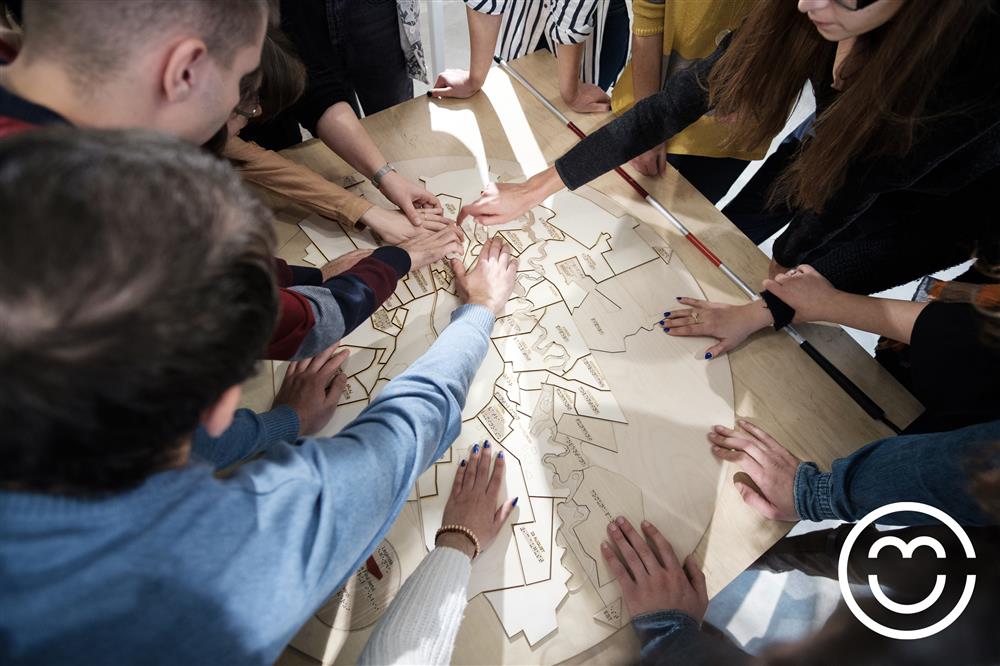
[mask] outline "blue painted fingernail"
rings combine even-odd
[[[460,463],[460,466],[463,467],[466,465],[466,460],[464,459],[462,459]]]
[[[675,297],[677,301],[681,301],[682,297],[678,296],[676,297]]]
[[[669,312],[664,312],[663,316],[665,317],[669,317],[671,313],[668,311]]]
[[[512,503],[512,508],[517,506],[518,501],[519,497],[515,497]]]
[[[498,459],[502,459],[504,458],[504,454],[502,450],[501,452],[498,453],[497,457]]]
[[[665,326],[664,325],[663,330],[665,333],[669,332],[670,328]]]
[[[711,359],[713,358],[713,354],[709,352],[707,353],[706,353],[704,358],[707,360]]]
[[[472,453],[474,454],[478,453],[479,449],[479,445],[477,444],[473,446]]]
[[[488,440],[484,440],[483,448],[486,449],[490,448],[490,445]]]
[[[663,325],[667,322],[666,321],[665,319],[661,319],[658,323],[662,326]]]

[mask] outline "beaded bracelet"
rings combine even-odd
[[[439,535],[446,533],[459,533],[465,536],[471,541],[474,546],[474,554],[472,558],[473,560],[481,553],[479,540],[471,530],[465,526],[454,524],[449,525],[444,525],[438,529],[435,535],[435,544]]]

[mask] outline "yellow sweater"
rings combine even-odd
[[[661,82],[690,64],[711,54],[725,35],[737,28],[752,6],[752,0],[633,0],[634,19],[632,31],[635,37],[663,34]],[[665,143],[668,153],[755,160],[764,158],[768,145],[763,144],[750,151],[742,151],[723,146],[730,132],[709,113]],[[630,60],[615,85],[612,96],[612,109],[617,114],[625,113],[634,103],[632,64]]]

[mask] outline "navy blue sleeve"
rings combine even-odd
[[[250,458],[268,449],[271,445],[281,442],[293,442],[298,438],[300,426],[298,416],[294,410],[286,405],[279,405],[270,411],[260,414],[248,409],[240,409],[235,412],[231,426],[219,438],[211,438],[201,426],[196,430],[192,443],[192,455],[212,464],[217,471]]]

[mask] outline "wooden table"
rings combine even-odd
[[[576,143],[578,139],[526,91],[494,67],[481,93],[467,100],[414,99],[362,120],[364,125],[387,159],[395,161],[434,156],[467,155],[517,161],[528,176],[546,167]],[[845,456],[866,443],[893,435],[884,425],[872,420],[785,335],[763,330],[730,355],[737,415],[751,420],[775,436],[796,455],[828,469],[833,459]],[[788,531],[793,524],[768,521],[746,506],[730,483],[719,494],[711,524],[695,552],[705,571],[710,597],[715,595]],[[708,201],[671,168],[665,176],[654,179],[631,174],[750,285],[759,285],[767,274],[769,259]],[[838,326],[809,325],[798,328],[808,340],[885,409],[889,418],[899,425],[909,424],[923,407]],[[746,302],[739,290],[617,176],[611,172],[590,183],[666,238],[711,300],[736,304]],[[514,61],[513,65],[586,133],[613,119],[611,114],[588,115],[571,112],[559,98],[554,57],[544,51]],[[353,170],[316,140],[286,150],[283,154],[333,179],[347,175]],[[574,659],[570,663],[619,663],[635,658],[636,643],[628,627]],[[305,214],[293,208],[279,212],[280,257],[299,264],[309,240],[295,225]],[[313,663],[307,656],[289,652],[282,660],[286,663]]]

